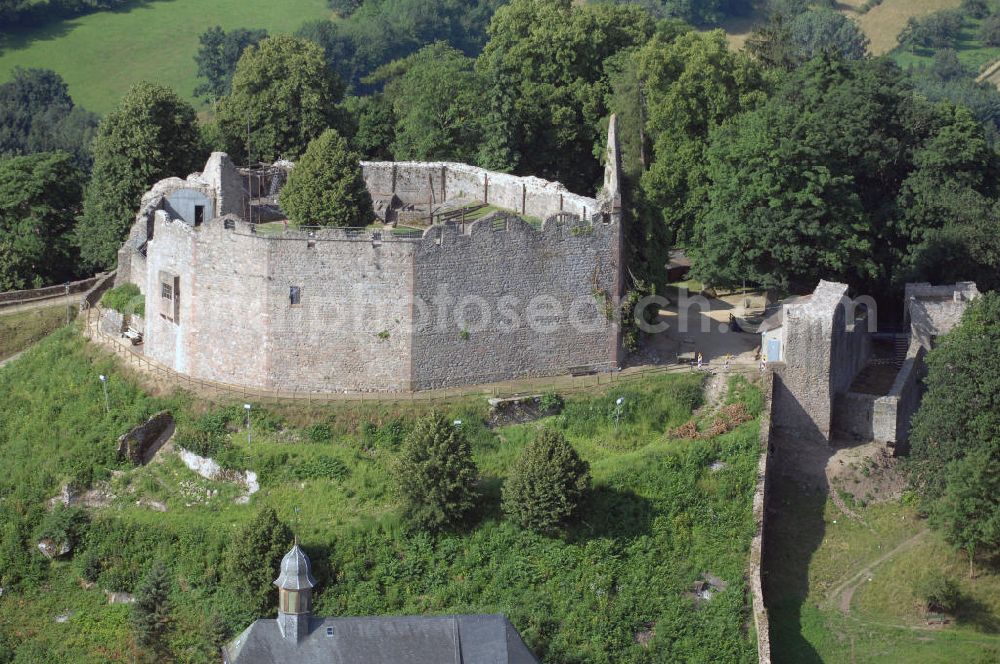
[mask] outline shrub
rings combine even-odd
[[[987,46],[1000,46],[1000,14],[994,14],[989,16],[982,22],[980,30],[980,38]]]
[[[332,438],[333,434],[331,426],[327,423],[317,423],[306,428],[304,432],[307,440],[312,443],[328,443]]]
[[[504,513],[512,520],[522,526],[540,532],[550,532],[566,522],[573,516],[590,485],[589,466],[558,431],[546,429],[525,447],[521,455],[512,466],[502,491],[502,504]]]
[[[559,394],[552,392],[546,392],[541,397],[539,404],[541,411],[547,413],[557,413],[562,409],[564,402],[562,398]]]
[[[940,612],[951,614],[956,610],[961,598],[961,592],[956,582],[950,578],[946,577],[939,572],[935,572],[921,581],[917,588],[917,592],[920,598],[926,602],[927,609],[931,611]]]
[[[298,480],[313,479],[334,479],[338,480],[343,479],[349,474],[349,469],[342,461],[334,457],[324,455],[322,456],[308,458],[294,467],[292,472]]]
[[[101,297],[101,303],[106,307],[123,314],[131,314],[139,316],[144,316],[144,306],[145,302],[144,298],[140,293],[138,286],[131,283],[126,283],[109,290]]]
[[[249,611],[256,615],[267,615],[276,605],[277,591],[272,584],[284,555],[292,545],[293,535],[289,527],[279,519],[273,508],[265,507],[260,510],[236,535],[226,549],[223,570],[223,583],[230,588]]]
[[[75,547],[84,537],[89,521],[86,511],[79,507],[58,505],[42,519],[36,532],[36,539],[49,539],[59,544],[67,544],[71,547]]]
[[[435,411],[419,421],[405,441],[395,468],[399,489],[404,505],[404,516],[413,526],[432,531],[436,531],[459,526],[466,520],[474,506],[477,494],[475,488],[478,472],[472,457],[471,448],[461,429],[445,419],[441,413]]]
[[[961,9],[967,16],[977,19],[983,19],[990,15],[990,8],[987,0],[962,0]]]

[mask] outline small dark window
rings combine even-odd
[[[163,299],[172,300],[173,298],[173,289],[171,284],[165,283],[161,283],[161,296]]]
[[[235,228],[235,221],[232,219],[226,219],[224,222],[224,228],[227,230],[234,230]]]
[[[315,248],[316,244],[317,243],[313,240],[308,240],[307,243],[307,248]]]
[[[205,206],[201,205],[194,205],[194,226],[200,226],[204,222],[204,218]]]
[[[334,628],[332,627],[327,627],[326,630],[326,635],[331,638],[334,634]]]
[[[301,298],[301,291],[300,287],[296,286],[291,286],[289,291],[290,303],[292,305],[296,305],[300,304]]]

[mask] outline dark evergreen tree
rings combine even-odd
[[[403,504],[405,518],[415,527],[435,531],[458,527],[466,521],[475,505],[477,494],[475,486],[479,473],[472,458],[471,447],[459,427],[446,420],[442,414],[435,412],[418,422],[403,444],[395,470],[396,477]]]
[[[572,518],[576,512],[590,485],[589,465],[579,455],[559,431],[546,429],[538,434],[534,440],[527,445],[510,469],[502,490],[502,508],[508,518],[522,526],[543,533],[552,532]]]
[[[156,653],[162,653],[165,648],[164,638],[171,624],[171,604],[170,600],[171,580],[168,570],[162,561],[157,561],[153,565],[141,584],[135,592],[135,603],[133,607],[133,626],[136,640],[139,645]]]

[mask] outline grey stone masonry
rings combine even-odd
[[[910,326],[912,337],[925,348],[930,348],[934,338],[951,330],[960,320],[969,303],[981,294],[974,282],[960,282],[952,285],[933,286],[927,283],[913,283],[905,285],[905,314]]]

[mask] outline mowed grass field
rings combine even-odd
[[[37,28],[0,35],[0,82],[8,80],[15,66],[55,69],[68,82],[74,101],[101,115],[112,109],[133,82],[143,80],[154,81],[171,87],[183,97],[195,101],[193,91],[198,82],[194,57],[199,45],[198,37],[209,27],[220,24],[226,30],[241,27],[266,29],[271,33],[292,32],[307,20],[332,16],[324,0],[156,0],[137,4],[127,11],[98,13]],[[198,108],[204,108],[207,104],[199,101]]]

